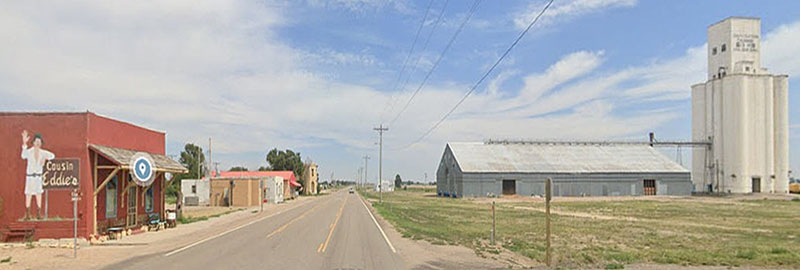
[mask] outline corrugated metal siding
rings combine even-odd
[[[445,149],[437,171],[437,187],[439,195],[443,196],[468,197],[480,197],[502,194],[502,180],[516,180],[516,193],[522,196],[544,196],[544,183],[546,178],[550,177],[554,181],[553,196],[614,196],[643,195],[643,179],[656,179],[657,195],[690,195],[692,188],[689,171],[681,168],[671,172],[650,172],[641,170],[614,172],[568,173],[536,172],[530,172],[525,170],[518,172],[512,172],[500,170],[495,172],[462,172],[464,158],[456,157],[449,144]],[[653,155],[651,147],[647,147],[646,156]],[[656,152],[656,157],[661,158],[661,154]],[[657,166],[649,169],[657,169]]]
[[[691,194],[690,174],[686,173],[652,173],[648,174],[632,173],[626,173],[608,174],[604,173],[582,174],[570,174],[494,173],[463,173],[463,190],[459,196],[476,197],[483,197],[489,195],[502,195],[502,180],[516,180],[516,193],[523,196],[544,196],[544,180],[549,177],[554,180],[553,192],[554,196],[636,196],[643,195],[643,179],[656,179],[658,195],[678,195],[683,196]]]
[[[516,173],[520,172],[537,173],[609,173],[620,172],[624,173],[635,172],[672,172],[683,173],[689,171],[647,145],[619,144],[571,144],[555,143],[551,144],[541,143],[514,143],[508,144],[494,143],[490,144],[480,143],[449,143],[447,147],[460,167],[465,172],[505,172]]]

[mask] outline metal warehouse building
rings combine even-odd
[[[489,141],[485,142],[448,143],[441,159],[437,172],[437,191],[440,196],[457,197],[479,197],[495,195],[512,195],[516,194],[524,196],[544,195],[545,178],[553,179],[553,196],[612,196],[635,195],[690,195],[692,190],[690,172],[648,145],[639,143],[527,142]]]

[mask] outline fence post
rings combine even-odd
[[[495,220],[495,200],[494,202],[493,200],[491,210],[492,208],[492,223],[491,240],[491,244],[494,245],[495,243],[495,235],[496,231]]]
[[[546,262],[547,266],[551,266],[551,237],[550,214],[550,208],[552,181],[549,177],[546,180],[546,201],[545,199],[546,207]]]

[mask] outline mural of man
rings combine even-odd
[[[52,153],[40,147],[44,144],[41,134],[35,134],[33,138],[32,147],[28,149],[28,142],[30,138],[28,131],[24,130],[22,133],[22,149],[21,158],[27,161],[26,178],[26,183],[24,192],[25,196],[25,202],[26,210],[24,219],[30,219],[30,211],[31,199],[35,196],[38,210],[36,214],[37,219],[41,218],[42,212],[42,203],[43,183],[42,178],[43,168],[46,161],[51,160],[56,156]]]

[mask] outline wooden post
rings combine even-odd
[[[549,177],[546,180],[546,202],[545,200],[546,206],[546,262],[547,266],[551,266],[551,237],[550,214],[550,206],[552,185],[552,181]]]
[[[91,216],[93,217],[93,232],[94,236],[98,236],[97,219],[97,191],[98,187],[97,183],[99,175],[98,174],[98,153],[93,151],[94,155],[94,164],[93,177],[91,182],[93,186],[92,190],[93,194],[93,212]]]
[[[492,208],[492,227],[491,240],[491,244],[494,245],[495,243],[496,226],[495,225],[495,200],[494,202],[493,200],[491,210]]]

